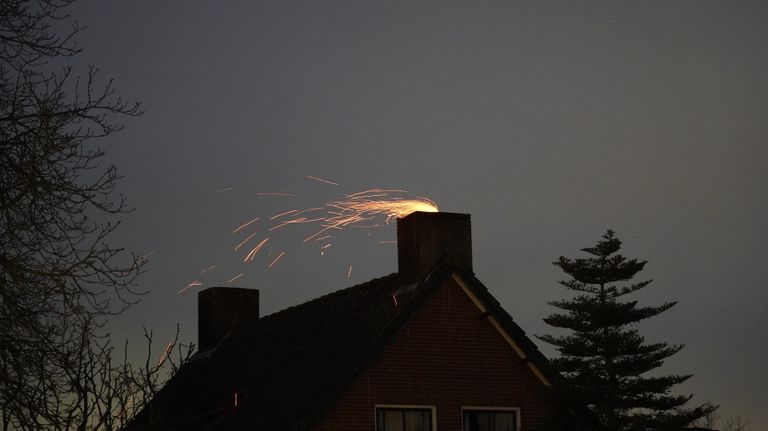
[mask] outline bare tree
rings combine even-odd
[[[3,429],[39,430],[43,429],[62,430],[114,431],[122,429],[140,413],[163,385],[171,377],[189,360],[195,346],[178,343],[179,331],[178,326],[174,336],[164,347],[158,356],[152,349],[153,339],[151,331],[145,329],[146,357],[145,362],[137,366],[128,360],[128,345],[123,346],[122,356],[117,356],[118,351],[111,344],[109,337],[100,337],[92,332],[93,325],[83,329],[81,341],[72,347],[71,357],[74,361],[61,369],[61,378],[51,380],[44,385],[49,394],[37,400],[35,414],[23,417],[17,416],[18,410],[8,409],[3,411]]]
[[[98,378],[102,390],[119,391],[113,386],[112,346],[98,334],[109,314],[118,313],[137,300],[139,294],[132,289],[143,259],[106,242],[118,223],[114,217],[127,211],[123,195],[115,195],[119,176],[114,166],[101,166],[103,151],[96,145],[99,139],[123,129],[113,118],[141,115],[139,103],[128,103],[116,96],[111,80],[100,84],[94,66],[80,76],[66,63],[80,52],[74,38],[83,28],[65,13],[72,0],[1,0],[0,5],[0,214],[0,409],[4,429],[66,429],[80,418],[99,413],[89,400],[96,386],[84,382]],[[70,403],[81,402],[81,415],[55,416],[64,411],[74,412]]]
[[[722,422],[722,428],[720,425],[722,417],[718,412],[713,410],[698,420],[694,423],[698,426],[706,429],[724,431],[749,431],[750,427],[749,428],[750,422],[742,419],[741,416],[731,417]]]
[[[694,424],[697,426],[702,427],[708,429],[714,429],[718,423],[720,419],[720,414],[718,410],[712,410],[697,420]]]
[[[749,422],[742,419],[740,415],[736,417],[731,417],[724,422],[721,431],[749,431]]]

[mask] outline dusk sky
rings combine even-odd
[[[151,1],[113,2],[82,0],[70,12],[87,28],[78,38],[85,51],[75,59],[78,71],[97,64],[103,78],[113,78],[122,97],[143,102],[144,116],[125,120],[126,130],[100,143],[124,176],[119,188],[135,211],[126,217],[112,242],[151,257],[138,287],[151,293],[113,322],[113,334],[141,351],[141,326],[152,328],[161,346],[179,323],[185,340],[197,339],[196,293],[207,286],[228,285],[260,289],[262,315],[396,271],[395,226],[343,230],[322,255],[318,245],[301,241],[313,228],[293,225],[272,239],[260,258],[248,263],[233,248],[251,232],[263,238],[269,217],[282,211],[314,207],[354,192],[373,188],[398,189],[434,200],[442,211],[472,214],[474,272],[530,336],[552,331],[541,319],[555,310],[546,303],[569,294],[555,283],[564,276],[552,263],[561,255],[580,256],[579,249],[593,245],[609,227],[618,232],[626,256],[650,260],[641,276],[655,281],[636,296],[645,305],[679,300],[679,305],[639,326],[649,340],[687,345],[666,363],[661,372],[695,374],[678,390],[721,405],[720,414],[750,420],[753,430],[768,430],[768,324],[765,319],[768,291],[768,5],[763,1],[522,2],[518,1],[308,1]],[[235,235],[234,228],[257,217],[263,219]],[[284,257],[269,269],[268,253]],[[195,279],[203,284],[177,293]],[[553,348],[538,342],[549,357]],[[283,192],[296,197],[262,195]]]

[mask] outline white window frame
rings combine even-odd
[[[374,404],[374,422],[376,431],[378,431],[378,409],[398,409],[427,410],[431,410],[431,417],[432,431],[437,431],[436,405],[417,405],[395,404]],[[463,421],[463,415],[462,418]]]
[[[464,415],[465,411],[474,411],[497,412],[515,412],[515,419],[516,431],[522,431],[521,420],[521,409],[518,407],[510,407],[488,406],[462,406],[460,416],[461,414],[461,427],[462,431],[464,430]]]

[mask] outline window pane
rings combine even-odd
[[[492,422],[491,421],[491,415],[487,413],[477,413],[478,431],[493,431],[491,427]]]
[[[403,426],[403,415],[402,411],[390,410],[379,411],[381,417],[383,417],[383,423],[379,430],[380,431],[404,431]]]
[[[400,409],[396,408],[380,408],[376,412],[377,431],[432,431],[432,411],[429,409],[405,408]]]
[[[487,413],[476,411],[468,411],[464,413],[464,427],[465,431],[492,431],[489,426],[489,416]]]
[[[514,412],[500,411],[470,411],[464,411],[464,431],[516,431],[516,421]]]
[[[478,431],[477,416],[475,412],[464,412],[464,431]]]
[[[431,411],[422,411],[412,410],[405,412],[405,424],[404,431],[431,431],[430,428]]]
[[[494,431],[515,431],[516,423],[514,413],[495,413],[495,427]]]

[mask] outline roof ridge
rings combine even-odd
[[[326,294],[299,304],[293,305],[264,316],[259,319],[259,321],[266,319],[276,318],[281,316],[288,312],[292,312],[307,306],[323,302],[348,293],[368,287],[373,284],[375,284],[398,276],[397,272],[379,277],[342,289],[330,292]]]

